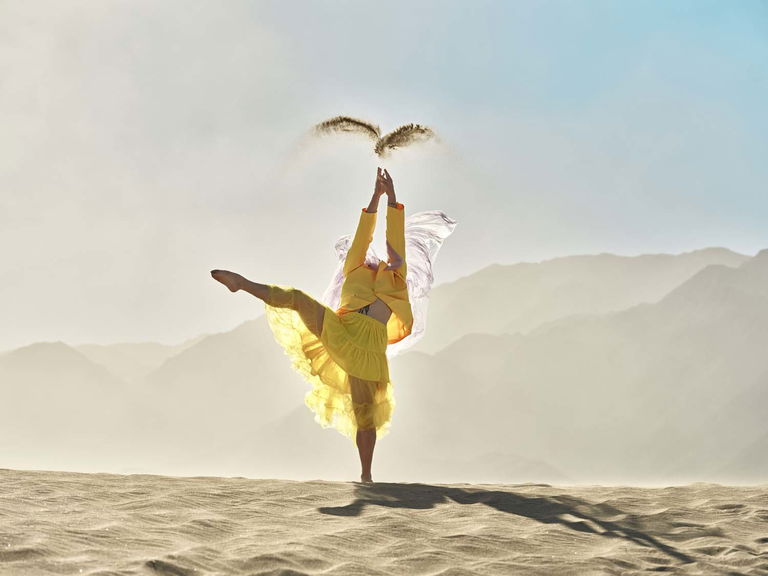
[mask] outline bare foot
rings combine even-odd
[[[366,483],[373,483],[372,476],[370,475],[367,476],[361,475],[361,482]]]
[[[244,278],[240,275],[236,273],[225,270],[212,270],[211,273],[212,277],[226,286],[231,292],[235,292],[241,289]]]

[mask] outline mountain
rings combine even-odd
[[[73,347],[94,362],[103,366],[110,372],[128,383],[138,382],[150,373],[158,368],[168,359],[182,352],[208,336],[208,334],[195,337],[177,345],[167,345],[149,342],[139,343],[120,343],[107,345],[91,344],[84,344]]]
[[[44,342],[24,347],[0,355],[0,383],[3,393],[3,401],[0,410],[0,431],[3,465],[22,467],[69,465],[101,459],[108,462],[118,445],[129,438],[133,424],[129,416],[136,404],[121,380],[71,347],[61,342]]]
[[[527,333],[541,324],[573,314],[596,314],[620,310],[645,302],[655,302],[703,268],[713,264],[735,267],[748,260],[749,256],[736,253],[724,248],[707,248],[677,255],[659,254],[628,257],[609,254],[569,256],[536,263],[494,264],[456,281],[435,287],[430,295],[426,330],[424,336],[412,349],[433,354],[468,333]]]
[[[226,451],[236,452],[240,443],[252,447],[272,441],[258,434],[261,425],[287,413],[302,403],[306,385],[300,375],[292,370],[289,360],[275,340],[264,318],[244,322],[233,330],[208,336],[169,359],[145,378],[141,388],[146,397],[152,399],[151,421],[148,425],[156,436],[156,442],[169,455],[166,462],[183,467],[206,458],[226,458]]]
[[[544,325],[508,346],[505,364],[496,372],[495,385],[486,396],[481,429],[464,428],[482,443],[504,436],[525,455],[556,463],[565,473],[580,478],[614,482],[664,479],[671,482],[705,478],[714,481],[725,479],[723,465],[736,453],[763,437],[768,429],[764,419],[765,389],[768,361],[764,351],[768,329],[768,251],[764,251],[735,269],[715,264],[705,268],[655,304],[641,304],[624,311],[595,315],[574,316]],[[470,334],[435,356],[438,361],[454,362],[456,378],[470,378],[457,362],[480,336]],[[468,404],[466,398],[452,407],[455,412]],[[741,472],[747,473],[751,464],[743,458]]]
[[[766,477],[759,456],[768,434],[761,411],[767,399],[768,362],[762,349],[768,333],[768,250],[746,260],[727,251],[710,249],[678,256],[625,259],[604,255],[504,268],[494,267],[477,272],[482,287],[493,278],[531,297],[481,309],[478,316],[455,314],[443,324],[432,308],[427,333],[447,330],[445,347],[430,353],[414,348],[392,359],[390,369],[397,403],[390,434],[377,445],[375,467],[395,479],[501,482],[514,481],[684,482],[694,480],[730,481]],[[227,332],[202,336],[163,359],[170,350],[144,345],[122,348],[129,360],[121,365],[119,347],[87,348],[90,356],[62,343],[42,343],[0,355],[0,382],[7,394],[0,445],[4,462],[52,468],[183,474],[217,474],[354,479],[358,464],[354,445],[334,430],[321,430],[302,401],[309,385],[293,370],[262,316]],[[442,307],[451,293],[455,310],[471,310],[475,297],[475,275],[435,289]],[[635,283],[622,280],[616,266],[624,266]],[[602,277],[609,287],[584,288]],[[511,286],[508,273],[528,287]],[[483,332],[483,321],[497,332]],[[131,378],[128,382],[104,366]],[[557,299],[556,311],[545,308]]]

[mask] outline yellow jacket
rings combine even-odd
[[[407,266],[405,257],[404,212],[404,205],[398,202],[396,207],[387,205],[386,236],[390,265],[398,267],[387,269],[388,263],[383,261],[374,269],[365,266],[365,257],[374,232],[377,212],[369,212],[363,207],[356,232],[346,257],[343,270],[345,278],[340,295],[340,306],[336,311],[338,315],[351,312],[367,305],[379,298],[389,306],[392,312],[387,325],[388,344],[396,343],[410,334],[413,326],[413,316],[406,283]]]

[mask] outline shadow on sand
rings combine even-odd
[[[565,495],[541,497],[531,497],[503,491],[476,489],[465,489],[439,485],[390,483],[376,483],[371,485],[361,484],[356,486],[356,499],[348,505],[339,507],[322,507],[317,510],[324,514],[353,517],[360,515],[366,506],[382,506],[396,508],[428,509],[440,504],[448,504],[452,501],[459,504],[484,504],[501,512],[523,516],[546,524],[559,524],[569,529],[593,534],[608,538],[621,538],[642,546],[653,548],[683,563],[695,562],[693,558],[660,541],[645,530],[641,530],[642,518],[634,517],[610,505],[592,502]],[[668,526],[655,525],[652,530],[662,537],[667,530],[683,525],[674,523]]]

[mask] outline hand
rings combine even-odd
[[[381,189],[388,197],[393,198],[395,194],[394,189],[393,183],[391,177],[385,168],[382,173],[381,167],[377,169],[377,190]]]
[[[377,175],[375,185],[374,195],[377,199],[386,192],[384,185],[382,169],[379,166],[377,169]]]

